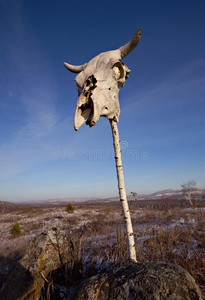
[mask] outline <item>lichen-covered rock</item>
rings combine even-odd
[[[174,300],[197,300],[201,299],[201,293],[192,276],[188,272],[178,265],[159,262],[153,262],[141,264],[127,261],[123,261],[123,262],[113,265],[103,272],[85,281],[75,288],[70,297],[71,300],[125,300],[155,300],[163,300],[167,299]]]
[[[0,299],[7,300],[38,300],[41,290],[45,283],[45,279],[51,271],[59,268],[66,260],[66,247],[62,236],[60,236],[60,229],[53,228],[46,233],[42,233],[33,240],[29,245],[25,252],[24,256],[17,264],[13,271],[12,271],[5,284],[2,288],[0,292]]]
[[[202,300],[201,293],[192,276],[185,270],[178,265],[159,262],[135,263],[132,261],[127,260],[113,264],[100,273],[82,282],[77,286],[70,290],[69,298],[61,297],[60,299],[81,300],[145,300]],[[0,299],[5,300],[39,300],[41,291],[45,284],[46,278],[51,271],[59,269],[67,260],[68,250],[68,246],[63,239],[58,229],[53,229],[46,233],[42,233],[32,241],[26,251],[24,256],[18,263],[10,275],[5,284],[0,292]],[[68,292],[66,288],[64,295]],[[59,299],[58,297],[53,299]]]

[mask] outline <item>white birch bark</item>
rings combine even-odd
[[[127,199],[125,188],[123,171],[121,155],[121,151],[120,144],[118,128],[117,124],[114,120],[110,120],[110,122],[112,130],[113,140],[115,155],[116,169],[117,171],[118,185],[120,200],[122,204],[122,209],[127,233],[129,256],[133,261],[137,262],[136,258],[136,254],[134,237],[132,225],[129,208],[128,204]]]

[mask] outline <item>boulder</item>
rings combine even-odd
[[[72,292],[69,299],[72,300],[129,300],[163,300],[167,299],[174,300],[202,300],[201,292],[192,276],[185,270],[181,267],[170,263],[158,262],[136,263],[129,261],[124,261],[112,265],[106,270],[95,276],[94,276],[78,285]]]
[[[174,264],[162,262],[154,262],[138,263],[128,260],[123,260],[111,265],[96,275],[79,283],[74,287],[70,289],[70,295],[66,298],[68,291],[65,286],[61,287],[56,295],[53,299],[86,300],[151,300],[163,300],[167,299],[174,300],[202,300],[201,291],[190,274],[180,266]],[[54,228],[46,233],[42,233],[31,242],[28,247],[23,258],[17,264],[9,276],[5,284],[0,291],[0,299],[5,300],[28,300],[51,299],[43,296],[42,291],[50,291],[44,287],[52,282],[46,279],[50,273],[60,275],[59,271],[68,259],[68,246],[61,235],[59,229]]]
[[[46,233],[42,233],[33,240],[26,249],[24,257],[19,261],[9,276],[6,282],[2,288],[0,292],[0,299],[7,300],[38,300],[40,296],[41,291],[45,284],[46,278],[50,272],[59,268],[65,263],[66,259],[66,250],[65,243],[62,236],[60,236],[60,230],[57,228],[53,228]]]

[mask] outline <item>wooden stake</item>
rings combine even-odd
[[[116,169],[117,171],[118,185],[120,200],[122,204],[122,209],[126,228],[128,241],[129,255],[130,259],[136,262],[137,262],[136,258],[136,254],[134,237],[132,225],[129,208],[127,200],[124,182],[123,168],[122,165],[121,152],[119,136],[118,128],[117,124],[114,120],[110,120],[110,122],[112,130],[113,142],[115,154]]]

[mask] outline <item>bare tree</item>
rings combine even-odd
[[[130,192],[130,193],[132,196],[133,200],[137,200],[137,192]]]
[[[185,200],[189,201],[189,203],[193,206],[194,206],[193,201],[194,200],[196,199],[196,190],[197,190],[196,186],[196,182],[193,180],[192,180],[188,181],[188,182],[181,185],[182,189],[182,193],[184,198],[185,198]]]

